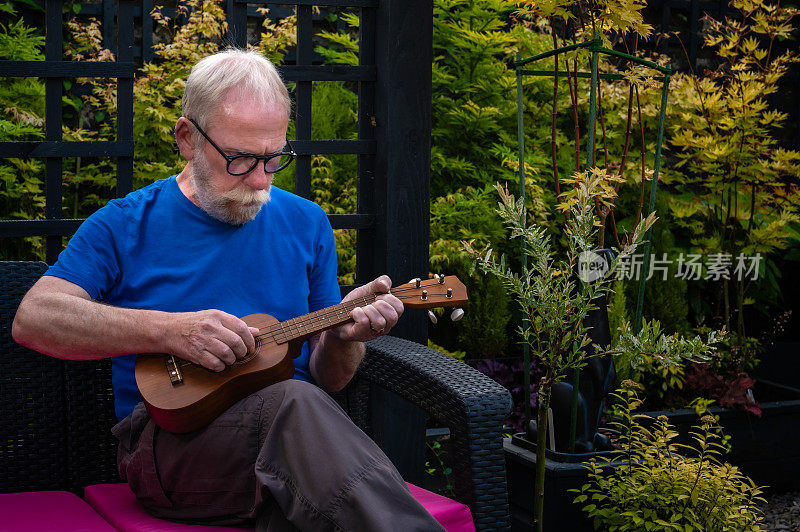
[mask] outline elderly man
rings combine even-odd
[[[389,331],[403,312],[403,304],[388,292],[391,282],[385,275],[347,294],[345,301],[380,292],[376,302],[351,311],[352,322],[320,333],[304,345],[295,365],[294,379],[274,384],[236,403],[204,429],[178,435],[156,427],[144,407],[133,376],[136,353],[168,353],[218,372],[255,350],[254,329],[236,317],[265,312],[282,321],[339,303],[334,238],[325,213],[317,205],[272,186],[273,174],[285,168],[294,157],[286,137],[290,108],[289,95],[273,65],[258,53],[230,50],[202,59],[192,70],[186,82],[182,116],[175,125],[175,137],[186,164],[182,172],[113,201],[87,219],[52,268],[28,291],[12,325],[17,342],[54,357],[79,360],[112,357],[116,413],[121,421],[112,430],[119,440],[119,471],[149,510],[160,517],[226,523],[256,518],[259,530],[438,530],[442,528],[413,498],[387,458],[322,390],[338,391],[351,379],[365,352],[362,342]]]

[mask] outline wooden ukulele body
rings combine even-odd
[[[294,371],[293,359],[300,354],[301,342],[290,342],[281,344],[269,340],[257,343],[256,351],[220,372],[215,372],[198,365],[173,357],[180,365],[181,382],[175,384],[170,376],[170,355],[156,354],[142,354],[137,357],[135,368],[136,382],[151,417],[161,427],[175,433],[191,432],[205,426],[233,404],[264,387],[274,383],[292,378]],[[241,319],[250,326],[262,329],[279,322],[275,318],[266,314],[252,314]]]

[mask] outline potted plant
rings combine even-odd
[[[464,243],[466,250],[472,255],[481,271],[497,276],[515,300],[524,319],[518,333],[544,372],[539,382],[536,419],[537,425],[535,488],[533,522],[542,531],[545,471],[545,454],[550,393],[554,384],[562,380],[568,373],[585,365],[589,355],[585,349],[590,343],[585,319],[598,295],[608,289],[608,283],[586,282],[571,275],[581,261],[593,260],[595,225],[594,204],[607,189],[607,176],[602,170],[575,176],[580,181],[574,193],[563,204],[570,214],[563,231],[567,238],[567,249],[564,257],[556,257],[553,242],[546,228],[529,222],[529,216],[523,201],[517,199],[503,186],[495,186],[501,198],[497,211],[510,233],[510,238],[521,240],[523,250],[529,260],[524,262],[520,272],[514,272],[507,264],[505,256],[497,257],[490,248],[478,251],[468,242]],[[614,273],[620,261],[631,255],[640,244],[645,233],[656,220],[652,213],[636,226],[629,244],[615,253],[615,257],[599,272],[595,281],[601,281]]]

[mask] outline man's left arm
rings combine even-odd
[[[388,276],[384,275],[369,283],[353,290],[343,298],[343,302],[363,297],[372,293],[381,294],[376,301],[366,306],[355,308],[350,314],[353,322],[328,330],[310,340],[311,352],[309,366],[312,377],[322,388],[329,392],[341,390],[353,377],[365,353],[364,342],[388,333],[403,313],[403,304],[399,299],[388,293],[391,286],[391,281]]]

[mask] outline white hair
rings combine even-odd
[[[245,93],[267,103],[284,105],[288,117],[291,113],[291,101],[288,92],[273,63],[258,52],[231,48],[201,59],[192,69],[186,82],[182,103],[182,114],[195,120],[205,129],[211,116],[231,89],[243,89]]]

